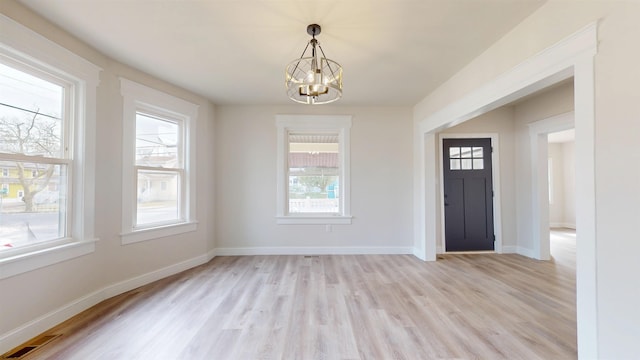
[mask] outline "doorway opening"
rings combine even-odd
[[[551,257],[555,259],[560,256],[574,255],[574,259],[561,259],[565,262],[570,261],[575,263],[576,229],[575,168],[575,128],[569,129],[548,134],[548,184],[549,206],[550,248]]]

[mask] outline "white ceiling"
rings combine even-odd
[[[317,37],[328,57],[340,63],[344,69],[344,94],[338,105],[411,106],[415,104],[543,4],[543,0],[267,0],[39,0],[20,0],[23,4],[112,58],[206,97],[216,104],[293,104],[284,93],[284,66],[299,56],[310,38],[305,27],[312,22],[322,25],[322,33]]]

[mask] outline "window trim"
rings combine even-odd
[[[196,173],[195,160],[196,138],[196,123],[199,106],[171,95],[121,77],[120,81],[123,100],[123,163],[122,186],[122,228],[120,236],[123,245],[191,232],[197,230],[196,211]],[[135,117],[138,112],[168,118],[182,122],[182,140],[184,144],[183,165],[183,180],[180,189],[183,193],[178,200],[183,208],[183,219],[170,223],[157,224],[146,226],[135,226],[135,220],[137,205],[135,195],[137,191],[135,153]]]
[[[0,279],[6,278],[88,254],[95,251],[95,242],[99,240],[94,237],[95,145],[96,96],[101,68],[0,13],[0,26],[3,30],[0,34],[0,55],[8,64],[17,63],[44,74],[62,80],[71,86],[68,90],[70,112],[73,116],[70,121],[73,131],[67,134],[72,153],[73,170],[71,175],[73,194],[69,203],[68,220],[70,237],[46,242],[37,246],[4,251],[0,256]]]
[[[351,224],[352,220],[350,205],[350,130],[352,123],[352,116],[348,115],[276,115],[277,139],[277,187],[276,224]],[[316,213],[308,214],[300,213],[288,214],[288,178],[287,173],[288,167],[287,163],[288,155],[288,133],[293,132],[315,132],[337,132],[339,136],[340,168],[340,187],[342,194],[340,201],[341,214],[320,214]]]

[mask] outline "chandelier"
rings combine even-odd
[[[322,48],[315,37],[321,33],[321,26],[316,24],[312,24],[307,26],[307,33],[313,37],[306,46],[300,58],[289,63],[286,68],[286,78],[285,82],[288,97],[295,102],[306,104],[324,104],[333,102],[341,98],[342,94],[342,67],[335,61],[327,59]],[[310,45],[311,47],[311,57],[305,57],[305,56]],[[317,51],[319,48],[320,54]]]

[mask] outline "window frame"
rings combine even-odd
[[[353,118],[349,115],[276,115],[277,139],[277,187],[276,224],[351,224],[352,220],[350,205],[350,130]],[[333,213],[289,213],[288,173],[289,133],[307,133],[312,134],[337,133],[339,138],[339,158],[340,162],[339,175],[339,186],[342,195],[339,200],[341,212],[337,214]]]
[[[196,189],[195,156],[196,122],[199,106],[168,94],[124,78],[120,78],[121,92],[123,99],[123,161],[122,194],[122,223],[121,240],[123,245],[165,237],[197,230],[196,209]],[[179,124],[182,147],[182,179],[180,183],[178,201],[180,215],[177,221],[160,222],[141,226],[136,226],[137,206],[137,179],[139,170],[149,167],[136,165],[136,115],[139,113],[168,120]],[[164,169],[173,172],[174,169]]]
[[[61,154],[61,158],[45,158],[22,155],[13,156],[14,160],[37,163],[63,163],[68,164],[69,179],[67,208],[66,237],[36,244],[3,251],[0,255],[0,279],[6,278],[88,254],[95,251],[95,243],[98,239],[94,237],[95,143],[96,96],[101,68],[7,17],[0,14],[0,26],[3,30],[0,34],[0,58],[4,64],[33,75],[65,86],[65,114],[68,114],[68,124],[65,135],[67,154]]]

